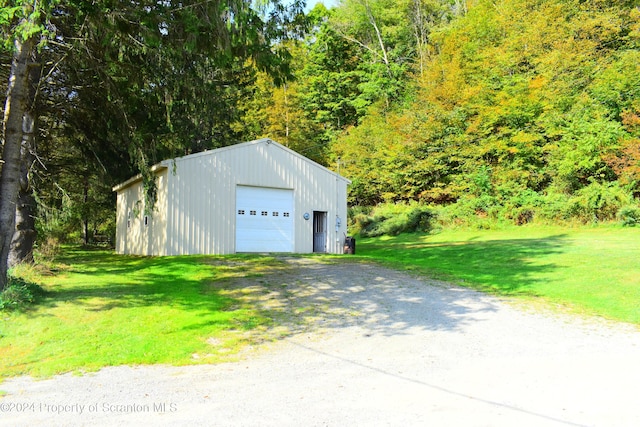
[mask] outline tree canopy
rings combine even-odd
[[[58,208],[70,193],[83,195],[74,202],[81,206],[89,198],[88,182],[102,182],[102,192],[109,192],[109,186],[136,172],[142,173],[150,200],[154,198],[150,166],[162,158],[234,143],[242,140],[243,134],[234,131],[228,123],[239,120],[238,101],[252,84],[257,72],[264,72],[278,84],[289,78],[291,55],[281,44],[305,29],[306,22],[300,1],[288,2],[286,7],[278,0],[263,1],[257,8],[252,1],[240,0],[111,2],[3,0],[0,6],[0,30],[6,43],[3,47],[3,57],[14,63],[7,74],[8,87],[4,111],[3,154],[0,206],[0,262],[2,266],[0,288],[4,287],[7,256],[15,227],[15,214],[20,171],[25,162],[24,153],[36,154],[37,162],[28,162],[29,178],[38,175],[36,191],[41,207]],[[33,144],[25,148],[27,129],[21,124],[28,115],[35,125]],[[78,212],[85,212],[85,225],[87,208],[79,206]],[[31,76],[29,70],[40,69],[36,76]]]
[[[484,176],[483,192],[497,203],[528,193],[543,196],[552,194],[573,195],[587,188],[606,188],[620,184],[637,195],[634,167],[637,163],[637,129],[634,124],[638,113],[638,10],[634,1],[539,1],[519,0],[468,2],[466,14],[439,26],[430,33],[428,60],[419,75],[413,73],[416,94],[413,100],[389,113],[370,112],[362,123],[347,130],[333,145],[334,154],[342,157],[355,184],[351,195],[355,202],[370,204],[382,201],[418,200],[437,203],[450,203],[478,193],[476,178]],[[363,167],[376,161],[377,168]]]

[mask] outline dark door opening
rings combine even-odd
[[[326,212],[314,211],[313,214],[313,253],[326,253],[327,229],[327,225],[326,220],[327,214]]]

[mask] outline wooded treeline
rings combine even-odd
[[[17,189],[15,199],[2,188],[0,216],[5,235],[15,228],[8,215],[18,204],[18,229],[42,243],[48,237],[84,237],[113,234],[114,198],[110,187],[140,171],[153,198],[153,180],[148,168],[161,159],[268,136],[350,178],[351,206],[370,206],[385,202],[417,202],[440,207],[451,218],[486,216],[524,223],[535,218],[599,220],[612,219],[623,210],[640,218],[636,197],[640,194],[640,0],[343,0],[331,11],[319,5],[305,15],[302,2],[223,0],[197,1],[41,1],[1,0],[0,27],[3,35],[1,80],[7,96],[4,119],[2,176],[13,176],[6,185]],[[24,63],[21,109],[10,109],[16,74]],[[10,111],[20,115],[10,126]]]
[[[634,197],[640,193],[639,120],[640,69],[638,1],[506,0],[467,2],[464,14],[432,28],[423,54],[416,55],[403,99],[388,109],[385,104],[375,106],[332,144],[332,153],[345,163],[344,172],[353,179],[352,200],[360,204],[413,200],[454,206],[457,215],[484,214],[506,217],[524,223],[536,215],[552,220],[572,218],[605,220],[614,218],[619,208],[635,205]]]
[[[434,206],[448,222],[468,222],[480,216],[522,224],[536,219],[592,221],[611,220],[622,214],[629,223],[640,220],[637,197],[640,193],[640,99],[640,1],[522,0],[480,1],[426,0],[348,0],[332,11],[306,42],[296,81],[287,88],[290,108],[325,132],[325,139],[317,131],[313,147],[323,146],[324,161],[354,181],[349,192],[352,206],[370,206],[382,203],[417,202]],[[274,89],[271,99],[277,105],[280,94]],[[289,128],[289,139],[302,135]]]

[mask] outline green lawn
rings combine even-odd
[[[54,263],[50,274],[31,277],[49,292],[38,304],[23,312],[0,312],[0,377],[25,374],[47,376],[61,372],[95,370],[109,365],[166,363],[176,365],[232,360],[248,345],[279,338],[288,333],[286,326],[296,316],[285,309],[258,309],[260,298],[266,298],[279,284],[276,272],[287,267],[275,257],[249,256],[207,257],[197,256],[154,258],[115,255],[109,251],[66,248]],[[410,234],[393,237],[358,239],[356,256],[331,256],[324,259],[351,262],[361,260],[374,261],[500,295],[517,297],[528,303],[534,301],[640,325],[640,228],[600,227],[596,228],[520,227],[499,231],[447,231],[434,235]],[[251,276],[260,278],[247,284],[231,281]]]
[[[56,270],[53,275],[38,278],[48,294],[39,304],[25,312],[0,312],[0,376],[27,374],[42,376],[77,370],[94,370],[109,365],[162,363],[183,364],[227,360],[255,338],[246,332],[268,327],[274,320],[216,285],[232,277],[260,274],[263,270],[277,267],[279,261],[269,257],[226,257],[222,263],[218,258],[196,256],[155,258],[120,256],[108,251],[89,251],[69,249],[55,262]]]
[[[473,231],[452,230],[432,235],[409,234],[392,237],[359,239],[356,246],[359,257],[379,261],[395,267],[414,271],[499,295],[537,298],[555,305],[565,306],[577,311],[640,325],[640,229],[608,226],[590,228],[532,227],[516,227],[503,230]]]

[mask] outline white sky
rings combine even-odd
[[[307,11],[312,10],[316,3],[322,3],[329,9],[334,6],[338,3],[338,0],[307,0],[307,4],[306,9]]]

